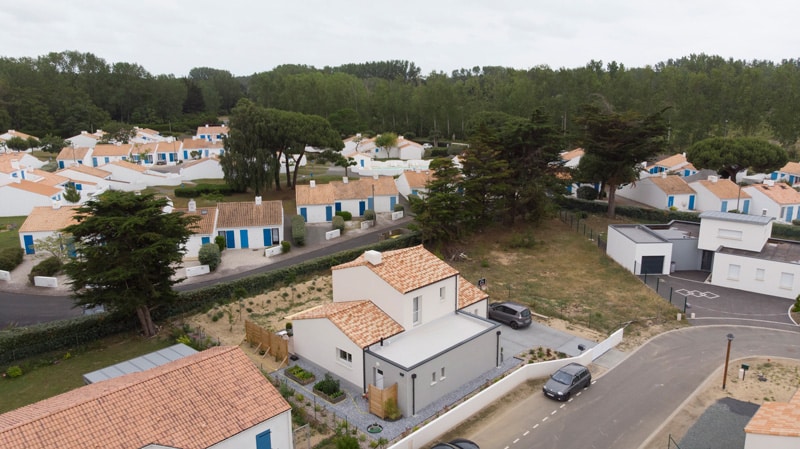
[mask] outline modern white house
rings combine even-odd
[[[200,138],[186,138],[181,141],[181,146],[178,152],[178,160],[182,160],[184,161],[202,158],[218,157],[224,154],[224,146],[222,140],[215,140],[211,141]]]
[[[18,179],[26,179],[27,173],[31,170],[43,167],[44,163],[35,157],[27,153],[21,153],[13,152],[11,153],[0,153],[0,185],[7,184]]]
[[[308,185],[299,184],[295,186],[295,194],[297,214],[302,216],[306,223],[315,223],[330,222],[334,215],[334,209],[335,197],[334,186],[330,184],[317,184],[315,180],[311,180]]]
[[[456,390],[464,384],[495,368],[501,361],[498,325],[486,319],[488,295],[468,282],[453,268],[421,246],[383,252],[367,251],[356,259],[332,268],[333,302],[290,316],[293,324],[292,348],[296,355],[312,362],[344,380],[362,388],[366,394],[371,387],[383,390],[396,388],[397,404],[404,415],[411,416],[432,402]]]
[[[750,213],[751,197],[742,187],[736,184],[729,179],[722,179],[715,175],[711,175],[706,180],[702,180],[689,182],[689,186],[696,192],[696,197],[695,208],[699,211],[720,211],[725,212],[738,211],[744,214]]]
[[[790,223],[796,219],[800,219],[800,193],[786,183],[765,179],[762,184],[755,184],[743,187],[743,191],[747,192],[752,197],[752,209],[750,213],[774,218],[778,221],[784,223]]]
[[[39,138],[16,130],[11,129],[6,132],[1,134],[0,135],[0,143],[4,143],[15,137],[22,139],[26,141],[30,141],[32,139],[39,140]],[[30,148],[25,151],[29,152],[35,149],[39,149],[38,148]]]
[[[93,148],[87,147],[80,147],[70,146],[62,149],[59,153],[56,158],[57,165],[60,170],[75,165],[84,165],[91,166],[92,162],[91,155],[93,151]]]
[[[615,195],[659,209],[666,209],[675,208],[681,211],[695,210],[696,193],[686,182],[682,177],[675,175],[668,175],[662,171],[660,175],[647,177],[621,187]]]
[[[228,127],[224,124],[220,125],[214,125],[210,126],[206,124],[207,125],[198,127],[196,133],[195,137],[199,139],[205,140],[209,142],[220,142],[227,137],[230,131]]]
[[[773,172],[769,175],[769,179],[777,182],[781,181],[786,182],[790,185],[793,186],[800,184],[800,162],[792,162],[790,161],[782,168]]]
[[[60,206],[55,202],[51,207],[46,206],[34,207],[25,220],[19,229],[19,238],[21,246],[28,255],[37,254],[36,242],[51,237],[63,237],[61,230],[70,225],[77,223],[74,217],[75,211],[75,207]],[[63,244],[68,246],[68,242],[64,239]]]
[[[16,179],[14,181],[4,185],[0,185],[0,216],[8,217],[17,216],[26,216],[37,206],[46,206],[50,207],[53,203],[62,201],[64,190],[63,188],[51,186],[43,183],[39,183],[26,180]]]
[[[792,299],[800,295],[800,243],[770,238],[774,217],[710,211],[700,213],[701,223],[674,222],[662,225],[609,225],[607,255],[634,274],[666,274],[674,270],[698,270],[709,272],[708,282],[714,285]]]
[[[215,347],[145,370],[93,383],[42,401],[0,415],[0,447],[9,448],[43,449],[55,447],[84,448],[153,448],[274,449],[293,449],[291,407],[270,382],[237,346]]]
[[[55,173],[68,179],[69,181],[81,195],[81,202],[82,202],[105,191],[109,188],[112,175],[112,173],[105,170],[87,165],[73,165],[58,171]]]
[[[66,139],[70,143],[72,147],[79,148],[94,148],[103,137],[103,133],[101,129],[94,133],[90,133],[86,131],[81,131],[81,133],[75,136],[70,137]]]
[[[191,228],[192,233],[184,246],[184,260],[191,260],[196,259],[199,255],[199,251],[203,244],[213,243],[216,235],[216,229],[218,218],[218,209],[215,207],[204,207],[198,208],[195,201],[192,198],[188,203],[188,208],[174,208],[175,212],[193,216],[198,216],[199,219]]]
[[[195,160],[187,160],[180,165],[179,172],[181,179],[189,181],[201,179],[223,179],[225,176],[218,158],[214,157],[208,157]]]
[[[800,390],[793,395],[789,402],[773,402],[765,401],[759,408],[744,428],[745,436],[745,442],[744,449],[792,449],[800,447]]]

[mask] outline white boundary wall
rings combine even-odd
[[[10,281],[10,271],[0,270],[0,280],[9,281]]]
[[[326,240],[329,240],[340,237],[341,234],[339,229],[335,229],[335,230],[325,232],[325,236]]]
[[[621,342],[623,337],[623,329],[620,329],[596,346],[585,351],[580,355],[575,357],[531,364],[527,364],[472,397],[410,435],[400,440],[387,449],[418,449],[428,445],[441,435],[456,427],[471,416],[512,391],[523,383],[531,379],[547,377],[559,368],[571,362],[575,362],[587,365]]]
[[[191,277],[203,275],[210,273],[210,269],[209,265],[199,265],[201,266],[187,267],[186,270],[186,276]]]
[[[34,286],[39,287],[55,288],[58,287],[58,282],[57,278],[53,277],[38,276],[34,276]]]

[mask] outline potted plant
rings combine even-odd
[[[288,336],[293,336],[293,326],[292,322],[287,322],[285,325],[285,329],[286,331]]]

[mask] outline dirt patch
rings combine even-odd
[[[490,256],[491,260],[500,264],[504,266],[509,266],[513,265],[518,256],[514,253],[510,252],[504,252],[496,250],[490,252]]]
[[[675,413],[672,418],[651,440],[645,449],[658,449],[663,448],[670,435],[677,441],[681,439],[707,408],[720,399],[727,397],[760,405],[766,402],[788,402],[798,389],[800,382],[800,361],[789,359],[750,358],[736,361],[729,366],[725,391],[721,387],[721,372],[719,376],[712,376],[694,397]],[[739,369],[743,363],[751,368],[746,372],[743,380],[739,378]]]

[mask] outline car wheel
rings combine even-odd
[[[517,329],[519,328],[519,324],[515,321],[511,321],[509,324],[511,328],[516,330]]]
[[[591,385],[592,379],[590,376],[587,381],[586,386],[585,388],[589,388]]]

